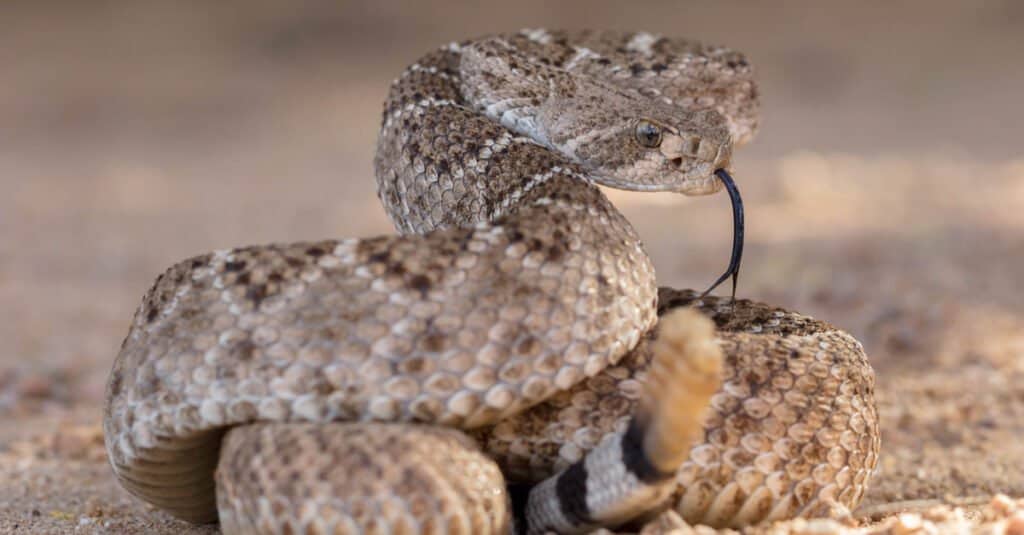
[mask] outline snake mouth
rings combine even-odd
[[[666,192],[677,193],[689,196],[700,196],[713,194],[723,190],[723,184],[715,174],[715,170],[708,165],[707,171],[703,173],[690,173],[681,180],[669,182],[641,182],[600,175],[593,177],[594,182],[604,186],[627,191],[648,192]]]
[[[715,173],[730,166],[732,148],[731,144],[711,141],[705,138],[693,137],[690,142],[683,144],[680,136],[676,135],[664,142],[659,151],[649,153],[642,161],[630,163],[610,173],[595,172],[589,177],[592,181],[604,186],[628,191],[649,192],[669,192],[692,196],[710,195],[722,190],[723,183]]]
[[[732,144],[726,143],[717,143],[704,138],[695,138],[691,141],[681,146],[690,146],[684,155],[677,152],[681,147],[678,141],[671,147],[663,148],[663,153],[668,152],[671,164],[683,174],[683,180],[676,184],[674,191],[689,196],[707,195],[716,193],[723,188],[723,182],[717,174],[719,170],[724,170],[730,165]]]
[[[724,186],[721,180],[714,174],[712,173],[702,177],[685,179],[682,184],[678,185],[675,191],[687,196],[700,196],[713,194],[722,190]]]

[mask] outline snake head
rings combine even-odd
[[[620,189],[640,191],[671,191],[691,195],[711,194],[720,190],[722,185],[714,175],[715,170],[729,167],[733,144],[726,119],[719,113],[710,109],[690,111],[666,104],[651,102],[636,102],[631,99],[597,109],[576,109],[578,135],[567,135],[556,128],[548,132],[548,138],[556,149],[572,157],[589,169],[594,180],[603,185]],[[561,121],[549,123],[557,127]]]
[[[713,172],[729,165],[733,144],[728,122],[723,114],[711,107],[692,109],[647,96],[639,91],[604,80],[565,71],[521,54],[506,41],[493,37],[461,49],[460,72],[462,78],[461,91],[470,105],[507,128],[561,153],[587,169],[589,178],[600,184],[620,189],[640,191],[672,191],[690,195],[711,194],[723,188]]]

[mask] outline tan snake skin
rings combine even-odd
[[[649,515],[670,504],[688,521],[727,527],[857,505],[877,459],[879,442],[871,369],[857,340],[823,323],[762,304],[695,299],[692,293],[656,289],[653,269],[636,233],[594,184],[637,190],[707,194],[721,188],[712,172],[729,165],[733,145],[747,141],[756,129],[757,101],[751,70],[743,56],[729,50],[641,33],[568,33],[534,30],[449,45],[418,60],[391,86],[375,160],[379,196],[401,235],[367,239],[258,246],[218,251],[181,262],[160,276],[141,304],[110,375],[104,421],[108,455],[120,481],[131,493],[188,521],[221,521],[224,532],[292,532],[503,533],[514,523],[530,532],[584,530]],[[722,383],[694,371],[712,359],[709,330],[652,329],[660,312],[693,304],[717,323],[724,360]],[[542,479],[524,512],[506,494],[506,481],[532,484]],[[641,438],[635,459],[627,451],[633,427]],[[710,413],[700,434],[698,419],[709,402]]]

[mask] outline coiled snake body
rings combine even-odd
[[[118,479],[131,493],[188,521],[220,521],[225,532],[289,532],[502,533],[515,524],[529,532],[572,532],[633,522],[671,506],[687,521],[727,527],[856,505],[862,496],[879,447],[872,372],[859,342],[828,324],[755,302],[721,300],[655,287],[654,271],[634,230],[595,186],[704,195],[720,189],[713,171],[728,166],[733,146],[749,140],[756,126],[756,90],[745,58],[729,50],[641,33],[566,33],[535,30],[453,44],[425,56],[395,80],[386,104],[375,163],[380,198],[401,235],[367,239],[260,246],[218,251],[181,262],[159,277],[137,312],[110,375],[104,424],[108,454]],[[530,486],[528,498],[509,500],[507,482]]]

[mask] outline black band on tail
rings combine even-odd
[[[634,416],[630,421],[629,426],[623,435],[621,443],[622,450],[622,461],[626,468],[642,482],[650,484],[658,483],[674,476],[676,471],[666,472],[662,471],[653,464],[644,451],[643,444],[644,436],[646,431]]]
[[[574,524],[583,525],[594,523],[586,500],[587,494],[586,485],[588,476],[583,459],[570,465],[558,478],[556,482],[556,492],[560,509],[565,519]]]

